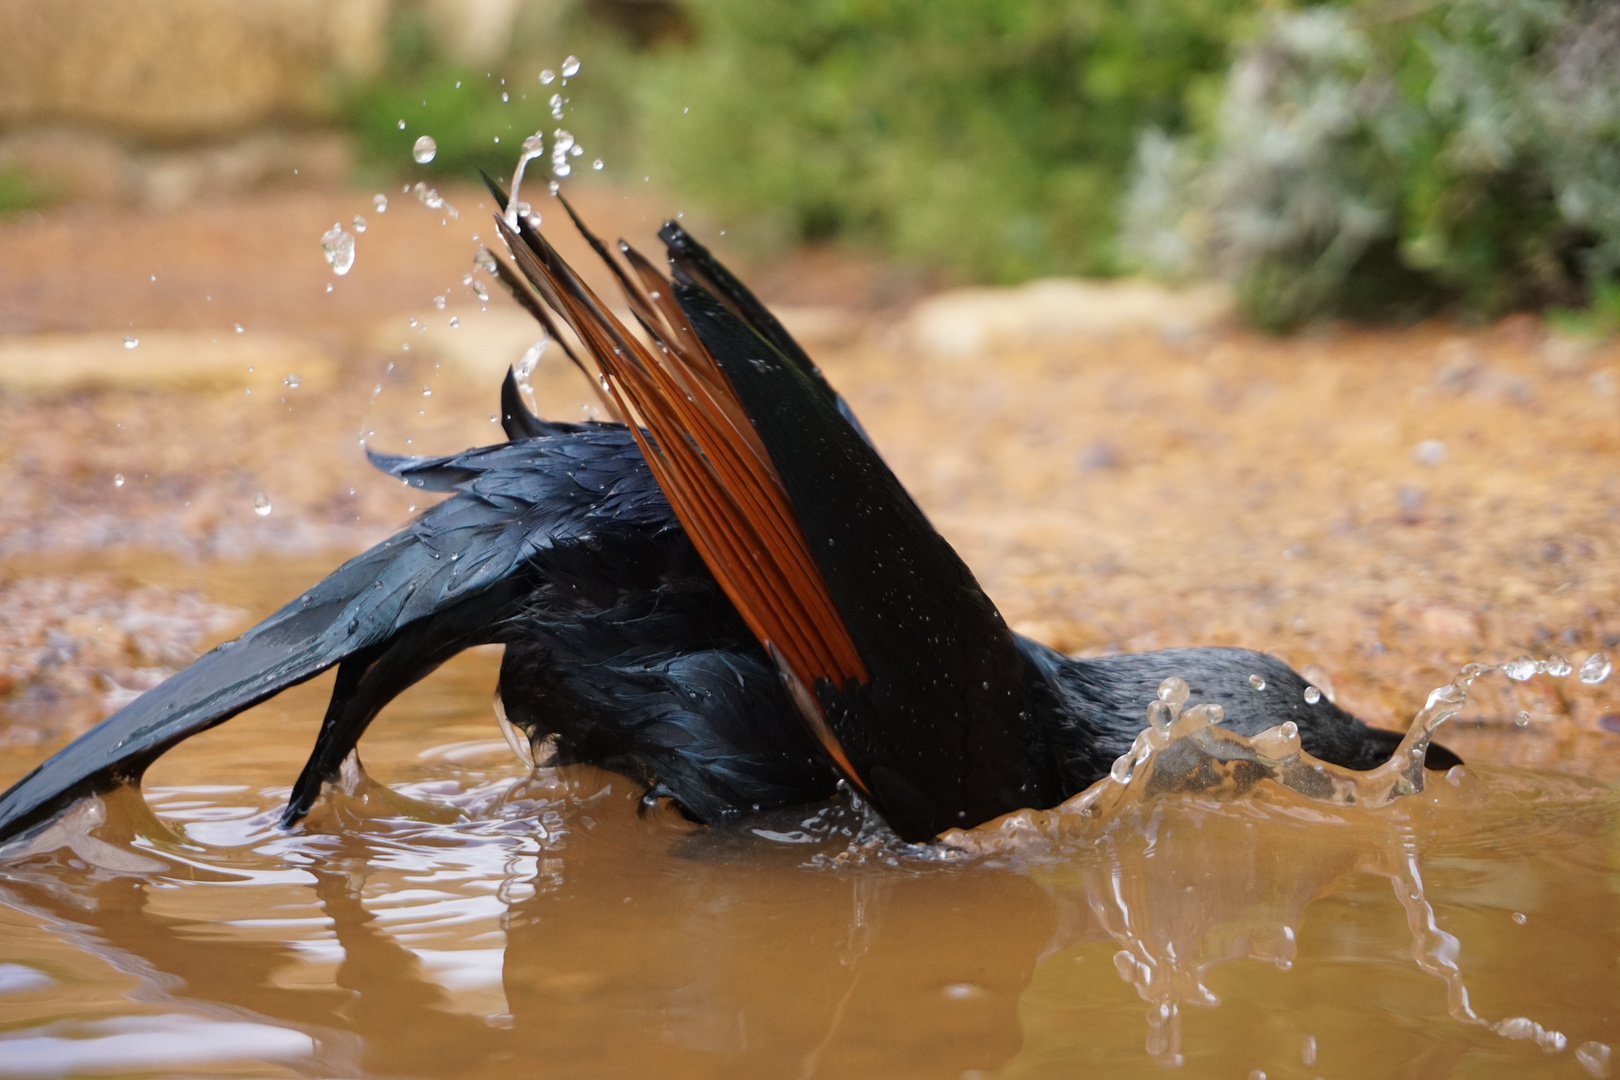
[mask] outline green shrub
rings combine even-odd
[[[1318,8],[1276,15],[1234,62],[1220,106],[1200,131],[1175,141],[1150,132],[1141,139],[1124,215],[1124,244],[1137,263],[1171,276],[1213,271],[1234,281],[1250,315],[1264,325],[1284,327],[1319,314],[1410,316],[1449,302],[1486,317],[1526,306],[1583,305],[1620,271],[1620,6],[1567,0],[1452,0],[1393,18],[1378,17],[1379,8]]]
[[[1012,280],[1050,272],[1108,272],[1114,270],[1117,206],[1138,130],[1149,124],[1177,133],[1218,94],[1231,36],[1256,6],[1249,0],[691,0],[692,42],[659,50],[638,74],[642,151],[663,177],[763,236],[782,240],[842,238],[884,249],[967,277]]]

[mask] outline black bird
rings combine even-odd
[[[439,458],[370,455],[377,466],[420,489],[451,493],[398,534],[356,558],[234,642],[222,645],[90,730],[0,796],[0,840],[45,822],[79,797],[138,779],[167,748],[335,665],[336,683],[316,744],[290,796],[283,824],[301,819],[387,702],[463,648],[491,642],[506,646],[498,684],[507,720],[558,763],[589,762],[626,774],[700,823],[826,798],[842,778],[864,795],[903,839],[922,840],[1023,807],[1050,807],[1099,780],[1145,724],[1145,706],[1167,675],[1185,677],[1195,700],[1222,704],[1229,729],[1250,735],[1292,719],[1308,753],[1351,769],[1370,769],[1388,759],[1401,735],[1369,727],[1324,698],[1307,704],[1304,679],[1280,661],[1252,651],[1208,647],[1074,660],[1010,631],[963,561],[935,530],[874,449],[845,403],[766,307],[675,222],[662,228],[672,281],[622,241],[619,260],[574,217],[574,222],[613,271],[642,333],[627,330],[529,223],[495,219],[512,261],[495,261],[498,278],[592,380],[618,423],[543,422],[524,407],[510,372],[501,392],[506,443]],[[1429,747],[1430,769],[1458,763],[1447,749]],[[565,322],[583,348],[571,348],[555,322]]]

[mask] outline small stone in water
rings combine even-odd
[[[1501,669],[1506,676],[1515,681],[1527,681],[1541,670],[1541,665],[1533,658],[1527,655],[1518,657],[1503,664]]]
[[[1591,654],[1581,666],[1579,677],[1582,683],[1589,685],[1596,685],[1605,681],[1612,672],[1612,664],[1607,655],[1601,652]]]
[[[285,387],[296,389],[301,385],[301,378],[295,373],[289,373],[283,380]]]
[[[255,497],[253,505],[254,511],[258,516],[263,517],[268,516],[272,510],[272,505],[270,499],[266,494],[261,492]]]
[[[1446,443],[1437,439],[1429,439],[1419,443],[1414,447],[1413,456],[1420,464],[1431,467],[1435,467],[1439,465],[1445,460],[1447,453]]]
[[[352,228],[356,234],[362,234],[366,232],[367,226],[366,220],[361,215],[355,215],[352,220]]]
[[[425,135],[418,138],[413,145],[412,157],[419,164],[427,164],[434,160],[437,148],[435,140],[430,136]]]
[[[382,213],[386,212],[388,204],[388,200],[386,195],[382,193],[376,193],[373,198],[374,207],[377,213]]]
[[[603,159],[598,158],[593,161],[592,166],[593,170],[598,171],[603,170],[604,165]]]
[[[342,229],[340,223],[335,225],[321,237],[321,244],[324,255],[336,275],[342,276],[348,273],[353,266],[355,255],[355,243],[353,235]]]
[[[1307,686],[1303,695],[1306,702],[1313,705],[1317,703],[1321,700],[1322,694],[1320,690],[1314,686]]]
[[[543,85],[550,85],[556,78],[555,72],[550,69],[543,69],[539,75],[539,82]]]
[[[1252,688],[1258,691],[1265,691],[1267,683],[1265,679],[1261,674],[1251,674],[1248,681]]]
[[[575,76],[580,69],[580,61],[575,55],[569,55],[563,62],[561,66],[561,73],[564,78],[569,78]]]
[[[139,344],[138,338],[129,335],[125,335],[123,343],[126,350],[134,350]]]
[[[125,483],[125,477],[120,473],[115,473],[113,480],[115,487],[122,487]]]

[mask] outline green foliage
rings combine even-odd
[[[1620,275],[1620,7],[1572,0],[1450,0],[1387,19],[1375,8],[1318,8],[1276,16],[1236,60],[1220,106],[1194,139],[1143,138],[1126,207],[1125,243],[1139,263],[1172,275],[1214,271],[1235,281],[1251,318],[1279,328],[1319,314],[1409,317],[1449,302],[1482,316],[1547,304],[1581,305]]]
[[[1137,133],[1147,123],[1178,132],[1215,96],[1228,59],[1227,43],[1255,6],[1246,0],[692,0],[693,43],[661,50],[639,76],[643,150],[667,179],[781,239],[849,238],[973,277],[1012,280],[1049,272],[1107,272],[1114,269],[1117,204]]]
[[[629,104],[620,82],[634,66],[622,41],[570,12],[571,17],[534,27],[520,23],[509,53],[498,64],[474,69],[444,56],[421,10],[405,7],[392,19],[388,60],[379,78],[350,88],[345,95],[350,126],[357,134],[362,161],[374,171],[468,179],[481,168],[498,177],[510,174],[524,138],[537,131],[550,132],[566,125],[594,155],[605,153],[622,160],[631,145],[623,135]],[[583,93],[579,83],[541,85],[536,75],[545,68],[555,69],[570,51],[592,59]],[[434,160],[426,166],[414,165],[410,151],[422,134],[432,135],[438,147]],[[555,92],[569,98],[565,121],[554,120],[549,102]]]
[[[0,214],[35,208],[42,204],[44,199],[33,180],[23,171],[15,169],[0,169]]]

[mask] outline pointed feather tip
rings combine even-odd
[[[504,214],[508,201],[508,195],[502,184],[481,167],[478,172],[490,194],[496,201],[500,212]]]

